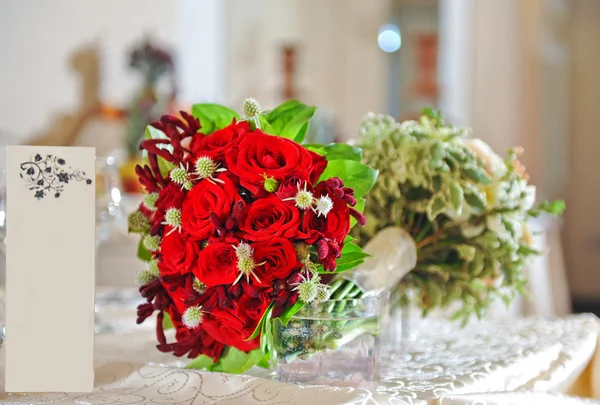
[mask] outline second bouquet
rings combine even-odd
[[[141,234],[138,256],[147,263],[147,269],[137,275],[141,294],[147,301],[138,308],[138,324],[157,312],[157,349],[194,359],[190,367],[235,373],[242,372],[256,364],[266,366],[274,350],[274,318],[286,326],[299,311],[318,307],[321,313],[334,290],[349,292],[353,289],[340,284],[329,285],[337,272],[353,269],[367,257],[348,235],[353,224],[364,225],[364,196],[375,183],[377,172],[362,163],[360,150],[348,145],[301,145],[315,108],[291,100],[270,111],[262,112],[256,100],[247,99],[242,117],[228,108],[214,104],[194,104],[191,115],[182,111],[180,116],[166,115],[148,127],[141,147],[148,163],[135,169],[145,192],[142,204],[129,218],[129,231]],[[346,327],[332,335],[342,342],[356,330]],[[168,342],[163,329],[175,327],[175,341]],[[313,346],[304,348],[307,356],[315,350]]]

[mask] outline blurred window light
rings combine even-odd
[[[391,24],[385,24],[380,28],[377,41],[379,46],[383,51],[387,53],[391,53],[395,52],[399,50],[401,46],[401,36],[400,31],[397,25]]]

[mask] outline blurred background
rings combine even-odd
[[[540,198],[565,198],[568,204],[564,222],[540,222],[540,242],[551,246],[550,254],[529,269],[534,300],[518,303],[515,312],[554,315],[600,309],[600,215],[593,214],[600,204],[600,160],[596,155],[600,149],[600,0],[111,0],[0,0],[0,144],[86,145],[98,148],[98,284],[129,286],[141,264],[135,258],[137,236],[126,236],[125,214],[139,202],[139,188],[132,169],[140,159],[137,148],[146,124],[164,113],[188,108],[195,102],[219,102],[239,110],[245,97],[256,97],[266,109],[293,97],[320,107],[309,137],[318,142],[353,139],[362,116],[369,111],[389,113],[400,120],[416,118],[424,105],[441,108],[451,123],[467,126],[500,153],[517,144],[526,149],[523,159]],[[5,224],[3,198],[0,202],[0,227]]]

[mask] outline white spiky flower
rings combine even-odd
[[[243,259],[252,258],[253,254],[253,248],[248,244],[244,242],[241,242],[238,246],[234,246],[235,252],[238,259]]]
[[[328,213],[333,209],[333,202],[331,198],[327,195],[322,195],[324,196],[319,197],[316,202],[315,211],[318,216],[324,215],[322,216],[327,217]]]
[[[146,249],[151,252],[159,251],[160,247],[161,240],[159,236],[156,236],[146,235],[143,240],[143,244]]]
[[[237,284],[237,283],[245,274],[246,280],[248,283],[251,275],[255,278],[257,282],[261,282],[259,278],[254,271],[254,270],[258,265],[255,263],[253,258],[243,258],[238,260],[237,267],[239,271],[239,274],[233,284]]]
[[[190,190],[193,186],[193,183],[190,181],[188,172],[181,163],[180,167],[173,168],[169,174],[170,177],[173,182],[182,186],[182,189]]]
[[[181,231],[181,227],[182,221],[181,223],[182,214],[181,210],[176,208],[168,208],[165,213],[165,221],[161,223],[172,227],[173,229],[166,234],[168,235],[177,230]]]
[[[294,200],[296,207],[300,209],[307,209],[311,207],[315,203],[315,199],[313,195],[307,188],[307,183],[305,183],[303,190],[298,183],[298,191],[294,197],[286,198],[285,201]]]
[[[212,182],[217,182],[224,183],[224,181],[214,177],[215,173],[226,171],[226,168],[220,168],[218,162],[217,164],[214,160],[207,156],[201,156],[196,160],[195,167],[196,171],[194,173],[199,180],[206,179]]]
[[[190,307],[186,310],[182,316],[182,321],[185,326],[189,329],[193,329],[199,326],[202,322],[204,317],[204,313],[201,306],[196,307]]]
[[[152,193],[146,194],[143,198],[143,203],[146,207],[152,211],[153,211],[157,210],[155,205],[157,200],[158,200],[159,194],[154,192]]]

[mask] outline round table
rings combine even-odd
[[[100,320],[111,325],[114,330],[96,335],[95,354],[96,389],[90,394],[55,393],[41,394],[0,394],[0,403],[25,404],[91,404],[95,405],[136,404],[273,404],[459,404],[600,403],[591,399],[584,399],[573,396],[600,397],[600,356],[596,356],[600,331],[600,322],[593,315],[575,315],[560,319],[549,320],[540,318],[494,319],[472,322],[464,328],[442,319],[413,319],[409,338],[391,355],[386,355],[382,380],[378,385],[367,384],[357,387],[303,386],[276,382],[267,378],[266,371],[253,370],[247,375],[231,375],[184,369],[185,361],[157,351],[152,322],[135,326],[135,305],[104,305],[99,312]],[[3,373],[4,362],[3,357],[0,361]]]

